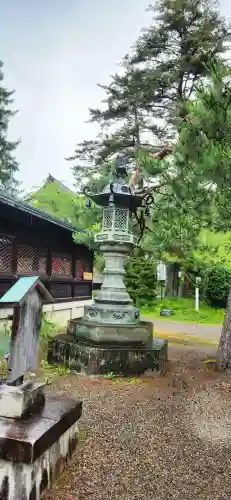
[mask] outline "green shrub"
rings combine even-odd
[[[44,340],[47,340],[54,334],[56,327],[55,323],[47,319],[47,316],[45,312],[43,312],[42,315],[42,320],[40,332],[40,338]]]
[[[125,282],[127,290],[137,307],[148,304],[154,300],[156,296],[156,288],[157,284],[156,277],[156,264],[151,258],[147,258],[138,256],[131,255],[128,259],[126,265],[126,273]]]
[[[231,282],[231,271],[220,265],[211,267],[206,273],[205,280],[205,296],[207,300],[212,306],[225,308],[226,306],[229,290]]]

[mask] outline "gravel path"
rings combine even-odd
[[[80,428],[80,441],[77,453],[69,467],[51,491],[44,494],[44,500],[207,500],[231,500],[231,399],[230,384],[226,378],[217,373],[205,371],[202,361],[206,351],[184,348],[171,348],[170,354],[172,361],[168,372],[165,376],[148,378],[117,383],[103,379],[94,379],[72,376],[59,379],[58,384],[50,389],[61,394],[68,394],[83,399],[83,415]],[[208,353],[210,357],[214,355],[212,351]]]
[[[154,325],[154,329],[155,333],[164,333],[168,332],[174,334],[179,334],[194,335],[200,337],[204,339],[213,340],[219,340],[221,333],[222,325],[210,325],[195,323],[196,324],[190,323],[184,323],[164,320],[156,318],[152,320]]]

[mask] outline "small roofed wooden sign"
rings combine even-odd
[[[40,333],[42,318],[42,307],[44,302],[53,302],[54,298],[42,283],[38,277],[22,277],[14,284],[0,300],[0,305],[14,309],[11,339],[11,345],[8,366],[8,370],[7,383],[11,385],[17,385],[22,383],[24,375],[30,371],[36,371],[37,365]]]

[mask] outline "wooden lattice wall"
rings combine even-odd
[[[57,301],[81,299],[91,297],[92,293],[92,280],[84,280],[84,272],[92,273],[93,262],[92,261],[92,254],[85,248],[80,245],[69,243],[66,250],[62,247],[66,246],[60,240],[60,245],[61,249],[59,250],[57,240],[53,248],[52,243],[48,245],[47,240],[38,244],[38,240],[33,242],[33,237],[29,237],[26,233],[19,236],[12,236],[5,234],[0,234],[0,296],[2,296],[13,283],[21,276],[38,275],[47,287]],[[70,241],[72,237],[70,233]]]

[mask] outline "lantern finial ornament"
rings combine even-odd
[[[126,176],[127,176],[126,159],[126,158],[118,156],[116,160],[116,178],[121,180],[125,180]]]

